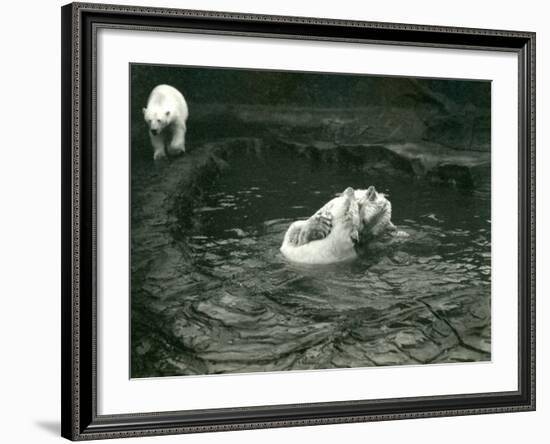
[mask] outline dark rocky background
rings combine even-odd
[[[141,111],[146,104],[149,92],[158,84],[165,83],[174,86],[184,94],[190,109],[188,141],[190,148],[195,143],[220,137],[249,137],[261,133],[264,137],[266,126],[274,137],[287,141],[291,133],[293,142],[302,141],[335,144],[378,144],[423,143],[463,151],[490,152],[490,120],[491,86],[490,81],[475,81],[317,73],[148,65],[132,65],[131,72],[132,97],[131,110],[134,154],[150,153]],[[433,148],[424,148],[433,154]]]

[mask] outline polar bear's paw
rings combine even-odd
[[[159,160],[164,159],[168,156],[166,156],[166,152],[163,150],[157,150],[159,151],[155,151],[153,156],[154,158],[154,160]]]
[[[168,149],[170,155],[175,155],[173,156],[181,155],[185,153],[185,146],[180,144],[171,144]]]
[[[309,218],[301,228],[296,245],[303,245],[311,241],[323,239],[328,236],[332,228],[332,214],[328,212],[320,212]]]

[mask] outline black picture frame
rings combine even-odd
[[[523,411],[535,410],[535,33],[311,18],[274,16],[78,3],[62,6],[62,79],[62,325],[62,436],[71,440],[78,440],[277,427]],[[98,27],[220,34],[367,43],[506,51],[517,54],[519,70],[519,133],[518,144],[519,176],[518,191],[519,195],[518,342],[518,391],[458,395],[250,407],[101,416],[97,414],[96,357],[96,177],[94,60],[96,31]]]

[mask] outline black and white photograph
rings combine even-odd
[[[389,2],[265,0],[118,0],[113,5],[100,1],[34,0],[7,3],[2,11],[3,70],[1,204],[2,310],[1,443],[48,444],[77,441],[158,444],[390,444],[543,443],[550,421],[550,384],[544,384],[550,339],[548,294],[550,237],[544,234],[550,218],[549,156],[544,144],[550,94],[545,82],[550,53],[549,10],[543,2],[396,0]]]
[[[131,250],[131,378],[437,364],[491,361],[491,81],[486,79],[453,79],[145,64],[130,64]]]

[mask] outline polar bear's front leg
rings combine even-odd
[[[164,140],[162,135],[154,135],[150,133],[150,138],[154,151],[154,160],[156,160],[161,159],[166,157],[166,153],[165,149]]]
[[[185,142],[186,126],[179,124],[175,124],[173,131],[172,139],[169,145],[169,150],[170,154],[177,154],[185,152]]]

